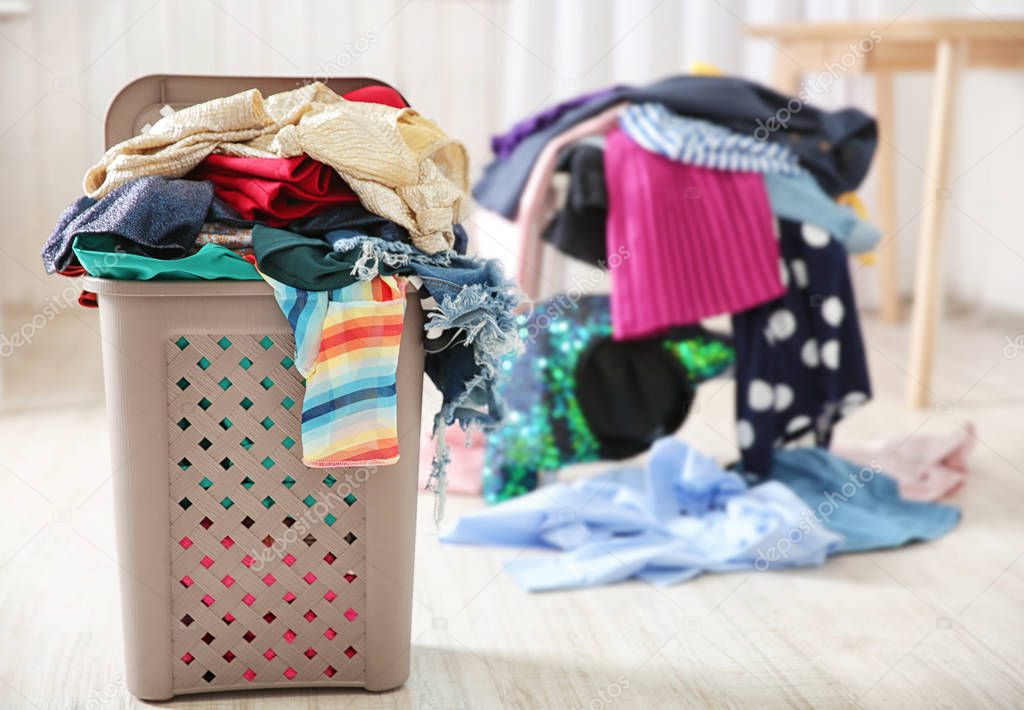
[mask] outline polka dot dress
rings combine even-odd
[[[736,353],[736,435],[744,470],[768,476],[774,449],[789,443],[829,446],[833,424],[870,399],[870,388],[863,343],[858,322],[844,247],[818,226],[781,219],[779,226],[782,282],[788,287],[784,296],[732,316]]]

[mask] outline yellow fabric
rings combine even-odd
[[[700,61],[692,61],[689,68],[691,74],[695,75],[712,76],[723,76],[723,71],[715,65]]]
[[[147,132],[110,148],[84,178],[84,192],[97,200],[131,179],[149,175],[183,177],[212,152],[249,157],[292,157],[304,153],[334,168],[356,193],[368,210],[408,228],[415,246],[430,254],[450,248],[454,240],[453,226],[469,214],[468,156],[463,145],[444,134],[436,124],[408,108],[398,109],[378,104],[347,101],[318,82],[265,98],[255,89],[189,107],[161,119]]]

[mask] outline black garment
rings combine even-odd
[[[621,459],[646,451],[657,439],[676,432],[685,420],[695,397],[695,391],[682,364],[663,344],[663,340],[616,341],[607,336],[591,344],[581,355],[576,368],[577,397],[581,411],[595,437],[600,441],[603,458]]]
[[[587,143],[578,143],[566,148],[559,160],[556,170],[568,172],[569,184],[565,205],[542,232],[542,239],[569,256],[594,265],[606,262],[606,225],[608,202],[604,171],[604,152],[601,147]]]
[[[812,173],[827,193],[834,195],[856,189],[866,174],[877,142],[877,128],[874,120],[860,110],[848,109],[831,112],[810,106],[755,83],[740,78],[684,75],[667,78],[644,87],[622,87],[562,114],[556,121],[522,140],[507,158],[492,161],[474,188],[474,196],[480,204],[511,219],[515,217],[520,197],[533,167],[543,148],[555,136],[621,102],[658,102],[677,113],[718,123],[734,131],[761,139],[785,143],[799,158],[802,165]]]

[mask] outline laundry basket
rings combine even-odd
[[[422,315],[417,298],[409,296],[400,348],[397,380],[399,463],[379,468],[307,468],[301,463],[300,424],[304,383],[293,362],[294,337],[267,284],[255,281],[153,282],[86,278],[84,287],[98,294],[115,500],[128,690],[144,699],[164,699],[180,694],[225,690],[314,686],[352,686],[381,691],[401,685],[408,676],[417,477],[423,371]],[[255,87],[267,94],[296,86],[294,79],[156,76],[133,82],[117,97],[108,114],[107,145],[134,134],[166,104],[176,108]],[[361,79],[328,81],[339,93],[377,82]]]

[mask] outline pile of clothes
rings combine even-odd
[[[415,289],[425,313],[426,371],[444,396],[442,408],[435,418],[436,453],[432,473],[434,485],[442,490],[447,454],[442,430],[450,424],[494,426],[503,412],[494,387],[501,357],[518,347],[514,316],[519,294],[496,262],[466,256],[467,236],[461,225],[470,207],[466,148],[411,108],[397,91],[383,85],[366,86],[340,96],[319,81],[265,98],[255,89],[178,110],[164,108],[163,118],[134,137],[110,148],[84,176],[84,195],[66,209],[41,253],[47,271],[68,276],[89,275],[115,279],[197,280],[202,279],[266,280],[297,337],[295,366],[308,381],[302,415],[303,462],[312,467],[386,465],[397,461],[396,369],[408,288]],[[81,304],[96,306],[95,295],[83,291]]]
[[[619,86],[586,94],[533,115],[492,141],[495,157],[473,192],[481,205],[513,223],[524,258],[520,279],[527,293],[536,296],[538,237],[564,253],[610,273],[610,296],[554,296],[518,320],[527,351],[516,362],[505,361],[509,414],[502,426],[487,435],[483,492],[495,506],[466,515],[443,532],[443,542],[554,549],[558,555],[518,555],[503,568],[526,590],[539,591],[607,584],[634,577],[656,584],[674,584],[710,572],[816,566],[833,554],[895,547],[944,535],[959,521],[959,509],[933,502],[961,485],[974,430],[949,437],[910,438],[841,450],[846,459],[828,450],[835,423],[870,399],[871,391],[848,267],[848,254],[870,250],[880,233],[837,198],[857,187],[868,169],[877,138],[874,121],[857,110],[824,112],[744,80],[717,76],[681,76],[642,87]],[[741,459],[729,470],[671,434],[683,424],[700,381],[732,372],[736,380],[736,437]],[[651,449],[645,465],[621,467],[571,483],[544,484],[543,475],[569,464],[630,457]],[[732,332],[715,332],[706,321],[728,315]]]
[[[856,188],[867,172],[877,140],[875,121],[856,109],[828,112],[803,104],[793,112],[792,99],[743,79],[718,76],[675,76],[644,87],[619,86],[581,96],[538,113],[492,140],[495,157],[473,190],[479,205],[514,223],[524,257],[520,280],[527,293],[536,296],[536,264],[530,262],[539,238],[568,255],[608,271],[611,289],[607,305],[612,346],[625,354],[631,343],[661,342],[682,328],[698,329],[708,318],[729,315],[732,332],[718,337],[733,350],[732,369],[736,381],[735,424],[743,471],[764,477],[770,473],[776,449],[789,445],[829,446],[834,423],[870,399],[871,390],[848,266],[848,254],[870,250],[880,239],[879,231],[835,198]],[[506,448],[499,446],[488,457],[485,485],[494,500],[530,489],[543,462],[510,465]],[[682,420],[671,414],[647,418],[647,430],[629,434],[645,451],[657,437],[672,433]],[[630,367],[606,368],[623,392],[640,392]],[[617,455],[607,446],[601,458],[620,458],[637,453],[636,446]],[[540,344],[529,343],[527,356],[542,357]],[[528,410],[514,410],[519,419],[538,419]],[[634,413],[648,405],[642,400],[624,408]],[[676,392],[677,386],[664,376],[664,388]],[[561,185],[553,185],[557,173],[566,173]],[[638,425],[645,417],[622,417]]]

